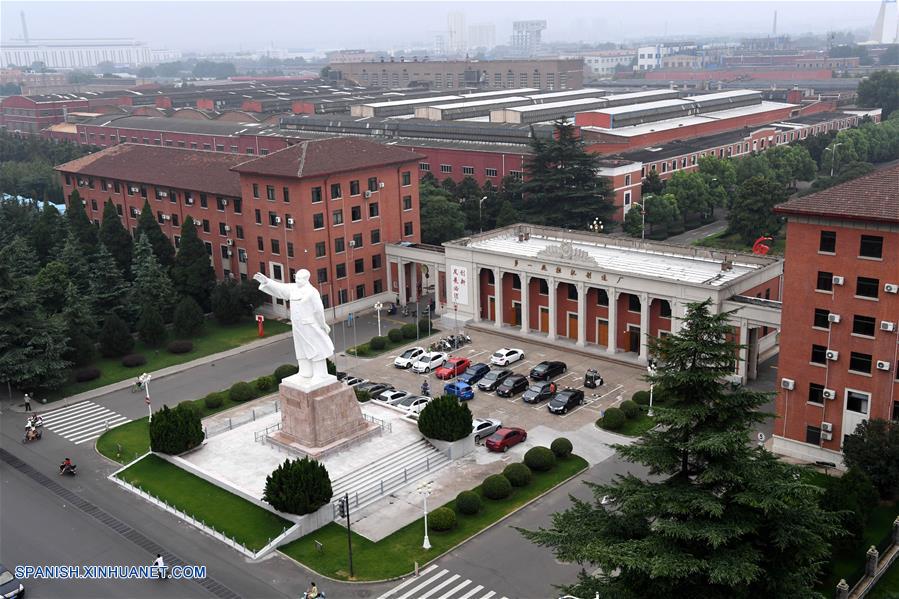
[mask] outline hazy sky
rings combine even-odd
[[[0,0],[0,21],[3,41],[21,37],[20,11],[25,10],[30,37],[129,37],[148,42],[152,46],[191,51],[221,51],[258,49],[264,47],[324,49],[349,48],[390,48],[431,47],[434,33],[447,28],[447,14],[452,11],[464,12],[467,24],[493,22],[496,26],[496,43],[508,43],[512,20],[543,19],[549,21],[544,40],[597,42],[618,41],[656,36],[768,35],[771,31],[774,11],[778,12],[778,32],[788,34],[872,28],[880,3],[876,1],[844,1],[754,2],[719,0],[715,2],[571,2],[535,1],[483,2],[465,1],[445,2],[278,2],[220,1],[90,2],[76,1],[53,2]]]

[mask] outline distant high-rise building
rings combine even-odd
[[[513,22],[512,46],[516,53],[529,56],[535,54],[539,49],[541,41],[541,32],[547,28],[547,22],[544,20],[533,20],[531,21],[517,21]]]
[[[447,18],[448,30],[448,41],[449,51],[453,53],[464,53],[467,48],[465,36],[466,32],[465,23],[465,15],[460,12],[450,12]]]
[[[883,44],[899,43],[899,18],[897,18],[897,4],[896,0],[883,0],[880,7],[872,32],[871,41],[876,43]]]
[[[495,25],[492,23],[481,23],[469,26],[468,31],[468,47],[471,49],[483,48],[490,49],[495,46]]]
[[[432,51],[434,56],[446,56],[449,52],[449,44],[448,40],[449,36],[447,32],[434,33],[434,43]]]

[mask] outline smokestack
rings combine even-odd
[[[25,15],[24,11],[20,11],[20,15],[22,27],[23,38],[25,43],[29,43],[29,38],[26,21]]]

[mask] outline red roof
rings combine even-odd
[[[243,155],[138,144],[119,144],[55,167],[58,171],[121,180],[128,182],[151,184],[157,186],[199,191],[235,197],[241,197],[239,174],[229,169],[247,158]]]
[[[232,170],[242,173],[295,178],[311,177],[388,165],[416,162],[424,158],[424,156],[405,149],[357,138],[334,137],[322,139],[305,140],[267,155],[250,160],[236,166]]]
[[[832,217],[837,219],[899,223],[899,165],[894,165],[807,196],[796,198],[775,207],[775,211],[782,214]]]

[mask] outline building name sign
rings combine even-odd
[[[464,266],[452,265],[450,271],[450,277],[451,299],[454,304],[463,305],[469,305],[469,289],[468,291],[469,279],[469,275],[468,268]]]

